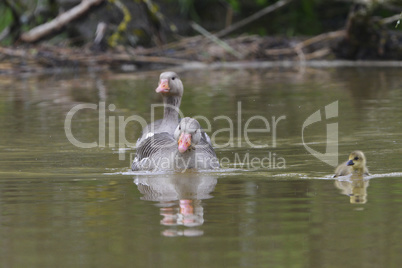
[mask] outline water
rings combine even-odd
[[[221,170],[205,172],[161,173],[154,174],[129,172],[130,156],[135,150],[126,145],[135,142],[141,131],[140,123],[126,121],[124,128],[119,128],[119,122],[137,114],[149,122],[151,115],[151,104],[162,101],[154,92],[159,72],[120,75],[104,74],[67,74],[39,77],[0,77],[0,267],[11,267],[294,267],[401,267],[402,213],[402,168],[400,158],[402,151],[402,70],[395,68],[340,68],[336,69],[309,69],[302,71],[284,69],[191,71],[179,72],[186,88],[181,108],[185,116],[203,116],[211,123],[210,128],[205,119],[200,121],[218,146],[216,150],[222,166]],[[359,149],[365,152],[372,176],[359,181],[346,178],[335,180],[331,178],[334,168],[322,161],[327,148],[327,124],[338,127],[338,159],[333,151],[326,156],[342,163],[351,151]],[[71,119],[71,133],[76,140],[89,145],[97,143],[93,148],[77,148],[66,137],[65,120],[72,108],[79,104],[91,104],[104,109],[104,116],[90,106],[77,112]],[[321,120],[304,128],[302,141],[303,125],[309,116],[320,110]],[[338,115],[328,119],[325,107],[331,104],[336,105]],[[254,115],[260,117],[249,121],[248,129],[265,129],[270,131],[243,133],[247,123]],[[323,155],[315,158],[305,146]],[[156,117],[161,117],[162,109],[156,109]]]

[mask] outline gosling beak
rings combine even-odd
[[[178,149],[180,153],[183,153],[188,150],[188,149],[191,145],[191,134],[189,134],[181,133],[181,134],[178,141]]]
[[[354,164],[353,160],[349,160],[347,163],[347,166],[353,166]]]
[[[168,79],[161,79],[159,83],[159,85],[156,89],[155,91],[158,93],[166,93],[170,91],[170,89]]]

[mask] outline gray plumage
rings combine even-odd
[[[204,138],[202,138],[202,133],[201,128],[197,120],[187,117],[181,120],[179,125],[176,128],[173,136],[166,132],[158,133],[151,135],[138,146],[135,158],[132,165],[132,171],[147,170],[182,170],[195,168],[196,169],[213,169],[219,167],[219,163],[214,150],[209,142]],[[186,135],[191,138],[191,144],[186,148],[182,147],[178,143],[182,137]],[[185,149],[187,150],[181,152],[179,151]]]

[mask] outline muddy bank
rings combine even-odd
[[[8,48],[0,47],[0,73],[39,73],[65,71],[69,69],[77,70],[128,72],[153,69],[162,69],[170,67],[199,68],[211,67],[216,68],[220,66],[226,68],[255,67],[329,66],[351,65],[366,66],[399,66],[398,61],[402,60],[400,41],[394,50],[383,49],[382,53],[378,53],[378,48],[356,50],[355,54],[364,55],[360,57],[343,57],[339,55],[339,51],[347,51],[351,49],[346,44],[345,30],[328,33],[311,38],[302,38],[264,37],[243,35],[235,38],[223,39],[218,43],[203,36],[197,36],[183,39],[177,42],[170,43],[163,46],[151,48],[123,48],[109,49],[103,52],[95,51],[89,47],[83,48],[63,48],[54,46],[32,45],[19,48]]]

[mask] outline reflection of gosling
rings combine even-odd
[[[367,201],[367,188],[369,185],[369,181],[362,178],[364,177],[357,175],[356,176],[352,175],[349,182],[349,180],[345,181],[335,180],[335,186],[342,191],[341,193],[350,197],[350,203],[353,204],[365,204]]]
[[[351,174],[363,176],[361,175],[370,175],[368,170],[366,166],[366,159],[364,153],[361,151],[353,151],[349,156],[349,160],[343,163],[336,168],[334,177],[343,176]]]

